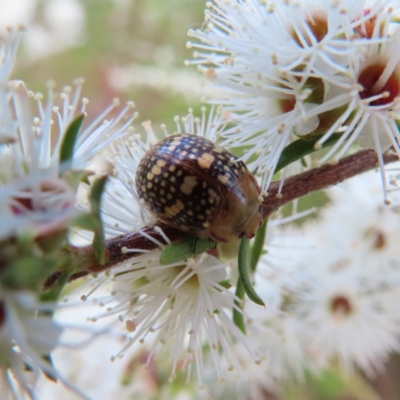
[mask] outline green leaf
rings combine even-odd
[[[305,99],[305,103],[321,104],[324,102],[325,94],[325,89],[324,80],[320,78],[309,77],[306,81],[302,89],[303,91],[306,89],[310,89],[311,91],[310,95]]]
[[[323,371],[318,377],[318,379],[314,379],[315,385],[318,393],[321,397],[319,398],[333,399],[337,398],[344,393],[346,388],[346,384],[343,378],[339,371],[331,370],[328,369]]]
[[[98,217],[90,213],[85,213],[76,217],[71,224],[73,226],[79,227],[82,229],[90,231],[95,231],[99,229],[99,222]]]
[[[181,242],[177,244],[172,244],[165,247],[161,254],[160,259],[160,263],[163,265],[171,264],[188,258],[194,256],[201,254],[214,248],[216,244],[210,239],[199,239],[192,237],[188,237]]]
[[[80,114],[75,120],[71,122],[65,133],[61,147],[60,154],[60,162],[64,162],[72,159],[76,140],[81,128],[84,118],[84,114]]]
[[[101,212],[101,199],[107,180],[107,176],[103,176],[96,180],[93,185],[91,190],[90,197],[91,210],[92,214],[98,220],[98,225],[94,231],[93,247],[95,252],[96,260],[103,266],[106,262],[106,257],[104,231],[101,219],[100,210]]]
[[[250,270],[251,272],[255,272],[258,263],[260,258],[263,253],[263,248],[265,241],[267,229],[267,225],[268,221],[269,220],[265,219],[262,225],[258,230],[255,237],[253,245],[251,249],[250,260]]]
[[[96,258],[100,265],[104,265],[107,261],[105,247],[105,241],[104,236],[103,229],[101,229],[101,232],[97,231],[94,236],[93,242],[93,246],[95,253]]]
[[[91,190],[89,199],[92,213],[96,214],[96,215],[100,214],[101,206],[101,199],[108,177],[106,176],[102,176],[97,179],[93,184]]]
[[[245,292],[241,279],[239,278],[238,280],[235,294],[237,298],[234,302],[235,305],[241,309],[243,309],[243,305],[242,303],[243,301],[245,296]],[[245,324],[244,317],[243,313],[242,313],[235,308],[233,308],[233,321],[236,326],[245,334],[246,334],[246,329]]]
[[[315,144],[320,140],[322,136],[315,136],[308,140],[300,139],[289,144],[282,152],[274,173],[276,173],[288,165],[302,158],[303,157],[316,151]],[[329,147],[333,145],[338,141],[342,134],[333,134],[330,138],[325,141],[321,146],[321,148]]]
[[[218,283],[218,284],[226,289],[230,289],[232,286],[232,282],[231,284],[230,280],[224,280],[219,282]]]
[[[265,306],[265,304],[261,298],[257,294],[255,291],[251,281],[249,272],[250,248],[250,242],[248,238],[243,238],[240,243],[238,259],[238,268],[239,272],[240,280],[246,293],[250,300],[260,305]]]
[[[59,249],[67,240],[67,235],[68,229],[61,229],[57,231],[53,231],[51,235],[40,236],[36,238],[36,243],[44,253],[49,254],[54,253],[59,250]]]
[[[14,288],[26,288],[36,290],[40,287],[49,275],[55,271],[59,265],[59,261],[54,257],[47,258],[37,257],[33,255],[20,255],[16,260],[8,265],[1,273],[1,282],[6,286]]]
[[[65,172],[63,176],[63,180],[74,190],[76,191],[78,187],[81,182],[89,183],[88,178],[89,176],[93,175],[93,172],[85,170],[70,170]]]
[[[71,271],[67,272],[65,271],[61,273],[61,274],[54,283],[50,289],[46,291],[41,293],[40,298],[41,302],[54,302],[58,300],[61,292],[69,280],[69,279],[73,272]]]

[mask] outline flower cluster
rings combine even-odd
[[[43,102],[43,94],[30,92],[21,80],[9,80],[22,32],[9,30],[4,42],[0,43],[0,152],[1,156],[0,193],[0,246],[1,252],[0,317],[1,355],[0,368],[2,397],[15,399],[36,398],[33,389],[41,371],[53,380],[58,379],[68,385],[51,364],[51,352],[59,343],[59,338],[63,329],[52,320],[60,288],[41,295],[41,289],[48,276],[58,268],[64,271],[72,271],[74,267],[66,256],[62,257],[58,252],[68,241],[68,230],[80,214],[76,206],[76,190],[80,181],[91,173],[81,171],[97,154],[114,140],[128,134],[135,115],[129,112],[132,108],[132,103],[115,119],[102,122],[116,104],[114,104],[89,125],[78,131],[77,139],[71,137],[71,126],[87,118],[86,111],[87,99],[81,99],[82,79],[74,81],[74,88],[65,87],[57,94],[53,81],[48,83],[47,101]]]
[[[142,359],[152,375],[168,359],[168,381],[199,385],[209,398],[263,398],[267,392],[278,392],[282,383],[334,368],[373,376],[400,347],[399,311],[396,306],[400,300],[399,213],[400,198],[394,187],[388,195],[382,153],[391,148],[400,156],[398,127],[400,86],[399,35],[400,2],[393,0],[284,0],[214,0],[208,3],[204,27],[188,32],[196,40],[188,45],[197,49],[193,61],[224,97],[211,99],[211,110],[196,117],[191,109],[184,118],[175,117],[176,132],[197,135],[223,145],[229,151],[243,150],[242,157],[265,191],[269,189],[285,148],[297,156],[285,164],[276,198],[282,198],[284,177],[312,164],[308,154],[330,146],[318,159],[319,164],[333,158],[333,165],[356,143],[376,150],[381,168],[387,205],[381,204],[379,175],[375,172],[354,178],[327,192],[330,202],[320,211],[319,220],[306,221],[301,228],[280,226],[313,213],[315,208],[299,213],[283,218],[279,213],[269,216],[268,226],[260,221],[269,199],[259,189],[252,175],[245,175],[255,186],[258,233],[253,242],[223,243],[179,237],[183,242],[177,243],[167,234],[180,226],[165,227],[139,197],[135,182],[139,162],[158,140],[171,134],[163,124],[158,135],[149,121],[142,124],[144,131],[140,135],[131,125],[137,115],[132,101],[117,115],[118,99],[91,122],[87,113],[88,99],[81,98],[82,78],[58,91],[54,82],[48,82],[46,95],[28,90],[23,81],[10,78],[22,32],[10,30],[0,49],[0,387],[6,399],[36,398],[35,386],[41,375],[59,381],[85,398],[61,376],[53,350],[62,344],[61,336],[69,325],[54,317],[62,290],[66,302],[79,292],[81,304],[96,306],[87,323],[105,324],[84,343],[106,331],[122,339],[110,361],[134,354],[131,365]],[[238,182],[231,186],[215,186],[221,193],[216,213],[228,209],[229,198],[222,193],[236,190]],[[196,147],[191,155],[201,168],[195,180],[205,175],[217,156],[204,152],[210,163],[195,158]],[[184,207],[171,183],[169,196],[178,204],[167,208],[178,214]],[[221,170],[230,171],[230,165],[238,165],[234,157],[220,157]],[[153,165],[145,188],[152,189],[154,175],[161,175],[161,167]],[[149,243],[149,247],[120,245],[133,237]],[[73,231],[90,243],[85,247],[74,246]],[[189,243],[182,256],[164,257]],[[78,276],[86,276],[72,289],[65,284]],[[137,369],[131,366],[126,375],[135,380]],[[399,178],[395,173],[390,183],[395,187]],[[298,150],[298,142],[311,144]],[[225,174],[214,178],[226,183]],[[177,180],[163,171],[169,182]],[[208,245],[201,255],[198,246]]]
[[[215,0],[209,2],[203,29],[189,31],[189,36],[199,40],[187,45],[196,49],[193,60],[188,64],[196,64],[216,88],[225,90],[225,98],[210,100],[231,112],[230,119],[235,125],[223,131],[224,144],[232,148],[244,148],[242,158],[263,177],[264,188],[268,189],[280,156],[285,147],[298,138],[315,141],[315,148],[335,144],[319,161],[324,162],[332,157],[337,160],[346,153],[356,140],[361,146],[375,149],[379,155],[391,146],[400,155],[397,121],[399,117],[400,72],[398,54],[398,39],[400,32],[397,24],[400,8],[397,1],[320,1],[306,0],[302,1]]]

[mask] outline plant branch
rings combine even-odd
[[[262,206],[264,219],[285,204],[311,193],[337,184],[347,179],[377,167],[378,159],[374,150],[365,150],[344,158],[335,164],[327,164],[288,178],[284,182],[283,188],[279,194],[280,181],[271,182],[268,192],[268,196],[264,196],[264,200]],[[93,256],[86,270],[72,275],[70,280],[92,273],[97,273],[109,269],[117,264],[130,259],[141,254],[138,250],[153,250],[159,247],[156,243],[139,233],[129,233],[106,241],[106,248],[107,262],[103,265],[99,264]],[[158,241],[166,244],[164,238],[157,232],[160,227],[172,243],[178,242],[184,238],[187,234],[164,224],[159,223],[154,226],[145,227],[143,231]],[[74,252],[83,254],[85,258],[94,251],[91,246],[73,248]],[[391,152],[386,152],[383,157],[385,163],[390,163],[399,160],[398,156]],[[45,283],[44,288],[49,289],[57,279],[59,272],[49,277]]]

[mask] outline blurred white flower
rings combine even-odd
[[[292,298],[291,308],[284,310],[301,321],[303,336],[302,347],[314,357],[315,365],[319,368],[330,365],[335,361],[339,361],[339,366],[350,372],[359,367],[370,376],[380,371],[390,355],[399,350],[400,343],[399,338],[400,329],[398,325],[399,313],[396,306],[400,299],[400,258],[397,250],[400,231],[399,217],[395,201],[393,206],[384,206],[380,200],[380,181],[378,172],[372,171],[349,180],[328,191],[332,201],[322,212],[320,221],[309,224],[305,231],[306,237],[298,241],[303,244],[305,239],[312,245],[307,252],[300,248],[291,265],[292,287],[286,283],[283,290],[284,297]],[[303,277],[301,285],[293,285],[295,277]],[[398,198],[397,193],[393,193],[394,201]]]
[[[0,41],[0,144],[7,143],[11,143],[16,140],[16,133],[14,129],[14,123],[12,113],[9,105],[10,97],[7,91],[7,82],[9,78],[16,60],[16,54],[22,35],[22,30],[14,31],[8,29],[6,38],[2,41]]]
[[[363,284],[363,279],[358,272],[358,268],[352,266],[352,260],[342,259],[338,256],[336,265],[331,265],[329,271],[326,265],[322,265],[323,272],[318,273],[315,266],[315,276],[298,299],[297,315],[301,316],[310,347],[316,354],[321,364],[328,366],[336,360],[345,371],[352,372],[357,366],[372,377],[376,372],[382,372],[390,354],[399,350],[400,346],[399,336],[400,330],[398,323],[399,313],[393,305],[398,303],[400,299],[400,293],[398,289],[391,290],[386,288],[379,290],[372,290]]]
[[[326,207],[323,212],[324,229],[314,228],[312,233],[316,246],[327,250],[325,258],[328,262],[334,264],[336,255],[334,249],[340,249],[340,258],[351,260],[352,269],[357,269],[357,273],[364,286],[373,291],[384,287],[400,289],[400,256],[398,252],[398,245],[400,238],[400,217],[398,211],[400,196],[397,190],[389,195],[393,205],[385,205],[381,203],[379,194],[381,190],[379,174],[375,170],[351,179],[329,190],[328,194],[332,202],[331,206]],[[318,263],[318,252],[313,262]],[[396,169],[396,163],[392,166]]]
[[[6,399],[22,400],[26,398],[35,399],[34,388],[41,371],[55,379],[62,379],[52,365],[49,357],[51,352],[57,345],[62,329],[51,319],[55,308],[55,303],[39,303],[34,293],[25,291],[11,291],[1,287],[0,292],[0,384],[2,398]]]

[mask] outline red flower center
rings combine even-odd
[[[347,315],[351,313],[352,311],[352,306],[348,298],[344,296],[338,296],[334,298],[333,298],[331,302],[331,307],[332,311],[336,314]]]
[[[370,106],[378,106],[388,104],[394,101],[394,99],[400,94],[400,80],[395,70],[382,86],[378,81],[384,72],[386,65],[384,64],[374,64],[364,69],[361,73],[358,79],[358,83],[362,85],[363,89],[360,93],[361,99],[367,99],[380,94],[384,96],[369,103]]]
[[[306,22],[310,30],[318,43],[321,42],[328,32],[328,24],[326,16],[317,14],[313,16],[312,20],[307,18]],[[296,31],[293,34],[295,40],[299,45],[299,46],[304,48],[304,40],[308,46],[312,46],[313,44],[310,39],[309,34],[303,32],[302,39],[301,41]]]

